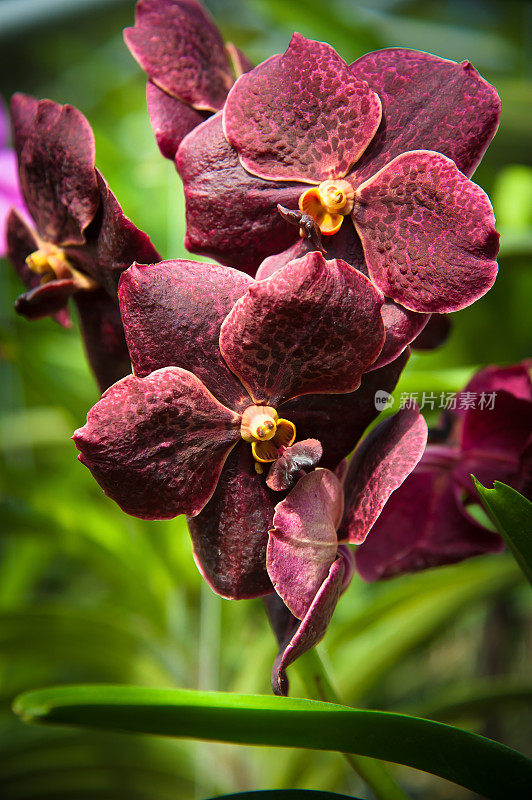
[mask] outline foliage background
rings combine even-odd
[[[76,331],[63,331],[49,319],[31,324],[13,314],[12,302],[21,289],[8,263],[0,268],[1,477],[0,648],[0,794],[7,800],[109,798],[153,800],[200,798],[232,791],[286,787],[324,789],[369,796],[337,755],[253,748],[25,727],[10,712],[10,701],[18,691],[54,683],[87,681],[267,692],[275,646],[259,601],[232,603],[217,598],[199,580],[184,522],[144,523],[122,514],[100,491],[88,472],[78,464],[70,437],[98,396]],[[532,141],[532,6],[526,2],[478,1],[367,0],[206,0],[226,38],[241,47],[256,62],[286,48],[292,31],[330,42],[348,62],[372,49],[388,46],[414,47],[456,60],[468,59],[499,89],[503,103],[502,127],[474,178],[492,197],[502,237],[501,272],[494,289],[473,307],[455,315],[452,338],[437,352],[413,355],[397,391],[457,391],[481,364],[519,361],[531,354]],[[373,586],[355,581],[344,597],[320,650],[346,702],[379,709],[406,710],[469,727],[523,750],[532,748],[529,714],[532,690],[526,667],[530,660],[529,602],[518,570],[507,555],[480,559]],[[78,106],[94,126],[98,164],[126,211],[165,257],[185,256],[183,196],[173,167],[158,154],[145,109],[144,78],[122,42],[121,29],[133,23],[133,0],[0,0],[0,92],[6,101],[16,89]],[[398,767],[397,776],[414,798],[466,798],[468,793],[437,779]],[[293,694],[302,691],[293,675]]]

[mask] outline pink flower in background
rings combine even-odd
[[[27,216],[19,184],[16,153],[9,145],[9,133],[10,127],[8,114],[2,101],[0,99],[0,257],[4,257],[7,251],[6,236],[6,222],[10,209],[15,207],[23,216]]]

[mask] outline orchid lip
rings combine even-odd
[[[302,193],[299,199],[299,208],[305,214],[310,216],[316,223],[321,233],[331,235],[337,232],[341,227],[344,217],[352,211],[354,202],[354,189],[348,181],[341,179],[332,179],[324,181],[318,186],[311,187]]]
[[[288,420],[279,418],[276,409],[270,406],[260,406],[256,405],[246,408],[242,415],[241,426],[241,437],[250,444],[257,471],[261,471],[260,464],[273,462],[277,459],[280,448],[291,446],[296,439],[296,429],[293,423]]]

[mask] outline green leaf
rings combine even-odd
[[[513,800],[528,799],[532,778],[532,760],[499,743],[441,723],[395,713],[353,709],[340,705],[315,701],[265,696],[121,686],[88,685],[59,687],[23,693],[15,702],[13,710],[27,722],[80,725],[97,728],[245,744],[304,748],[354,753],[410,766],[442,777],[483,795],[490,800],[506,800],[510,792]]]
[[[528,580],[532,585],[532,504],[517,491],[503,483],[495,481],[493,490],[486,488],[472,475],[479,496],[487,512],[515,558]]]

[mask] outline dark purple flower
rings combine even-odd
[[[129,371],[129,359],[116,298],[119,276],[134,261],[151,262],[160,258],[147,236],[133,225],[123,212],[94,163],[94,137],[88,122],[78,110],[69,105],[62,106],[49,100],[38,101],[26,95],[15,94],[11,105],[14,135],[22,193],[35,227],[28,225],[16,210],[10,212],[7,230],[8,253],[21,279],[28,290],[16,300],[15,310],[31,320],[51,315],[62,325],[71,324],[66,302],[72,296],[77,305],[88,356],[102,390]]]
[[[283,613],[274,599],[268,602],[270,610],[276,609],[277,616],[272,619],[281,647],[273,669],[272,682],[275,693],[287,694],[288,686],[285,671],[301,654],[315,645],[323,636],[341,593],[347,588],[354,572],[354,555],[346,544],[358,544],[365,539],[392,493],[402,484],[422,456],[427,438],[427,427],[419,409],[404,409],[375,428],[355,450],[343,485],[334,472],[319,468],[302,477],[284,500],[276,505],[267,551],[267,569],[274,588],[291,614]]]
[[[0,258],[7,254],[6,228],[8,214],[14,206],[22,216],[27,217],[19,184],[17,166],[17,160],[15,152],[9,145],[9,119],[3,103],[0,98]]]
[[[201,571],[216,592],[230,598],[254,597],[273,591],[266,568],[266,548],[275,506],[284,496],[269,487],[265,470],[281,456],[287,465],[287,447],[298,462],[279,479],[286,489],[298,472],[312,466],[320,455],[311,439],[318,439],[323,452],[321,465],[331,470],[351,451],[376,412],[374,398],[376,388],[392,389],[409,354],[361,378],[377,357],[385,337],[381,317],[382,296],[366,277],[342,261],[327,261],[317,252],[289,264],[281,273],[260,282],[227,267],[177,260],[150,266],[133,265],[123,276],[118,294],[134,373],[112,386],[89,413],[87,424],[74,435],[82,460],[106,492],[128,513],[152,520],[188,514],[195,555]],[[305,446],[291,448],[295,438]]]
[[[319,245],[308,227],[309,221],[320,229],[328,257],[340,257],[366,272],[385,295],[415,313],[446,312],[462,309],[484,294],[496,280],[498,243],[491,206],[485,192],[468,180],[498,126],[500,104],[496,91],[466,62],[458,64],[425,53],[395,49],[371,53],[348,66],[330,46],[295,34],[285,54],[273,56],[238,79],[228,95],[222,111],[196,128],[182,141],[175,160],[184,183],[187,212],[186,247],[253,273],[264,258],[297,246],[298,230],[285,220],[292,218],[311,239],[315,250]],[[300,254],[292,250],[284,262]]]
[[[387,503],[364,544],[357,550],[356,561],[358,571],[364,579],[370,581],[440,565],[458,562],[468,557],[503,550],[503,543],[499,535],[484,527],[468,512],[468,506],[478,500],[470,475],[474,474],[486,486],[497,480],[509,484],[530,498],[532,491],[532,386],[527,363],[511,367],[489,367],[477,373],[459,396],[456,411],[446,414],[446,429],[441,436],[436,430],[430,438],[441,443],[430,444],[417,467]]]
[[[252,67],[245,56],[231,42],[224,46],[220,33],[207,11],[197,0],[141,0],[136,4],[135,26],[124,30],[124,39],[133,56],[148,75],[147,92],[148,111],[159,148],[165,157],[173,160],[183,137],[213,113],[221,108],[235,79]]]

